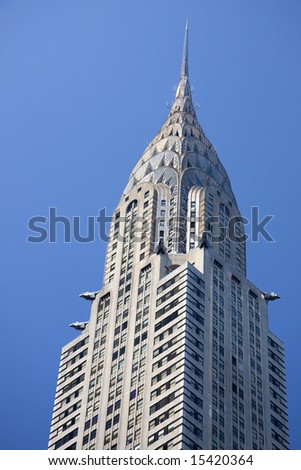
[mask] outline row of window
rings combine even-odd
[[[144,399],[144,382],[146,362],[147,340],[148,333],[147,329],[148,325],[148,317],[150,300],[149,291],[152,273],[150,264],[141,269],[139,277],[138,296],[137,312],[135,322],[135,331],[133,357],[131,386],[129,410],[129,419],[127,429],[127,435],[126,444],[127,448],[140,448],[142,414],[142,410]]]
[[[81,340],[62,354],[61,359],[62,361],[71,354],[72,354],[80,349],[85,345],[87,344],[89,340],[89,336],[86,336],[85,338]]]
[[[151,445],[162,437],[168,434],[173,431],[176,427],[176,421],[175,421],[162,428],[158,431],[151,435],[148,439],[148,445]]]

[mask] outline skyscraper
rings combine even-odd
[[[275,294],[265,294],[246,278],[246,257],[244,225],[226,172],[198,121],[192,100],[188,74],[188,30],[186,26],[180,78],[175,98],[166,121],[146,149],[134,168],[112,219],[107,250],[103,288],[99,292],[82,294],[92,305],[89,323],[74,325],[81,331],[78,337],[63,348],[62,352],[48,449],[288,449],[288,426],[286,400],[286,387],[283,344],[268,329],[268,302],[277,298]]]

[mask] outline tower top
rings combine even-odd
[[[188,76],[188,17],[186,20],[185,34],[184,37],[183,52],[182,57],[181,74],[181,78],[186,76],[187,78]]]
[[[174,100],[166,120],[160,130],[150,142],[140,157],[133,170],[122,196],[126,195],[135,185],[143,183],[164,184],[171,192],[178,191],[182,194],[187,194],[192,186],[198,186],[204,188],[210,185],[215,185],[224,190],[230,199],[236,203],[229,178],[212,145],[205,135],[203,130],[198,121],[192,97],[188,74],[188,20],[186,20],[180,76]],[[181,201],[177,196],[178,203],[183,205]]]

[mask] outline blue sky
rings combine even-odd
[[[171,103],[179,76],[184,28],[187,16],[190,24],[190,74],[199,121],[216,149],[229,175],[242,214],[248,218],[252,206],[259,206],[261,215],[276,215],[269,227],[275,243],[248,243],[248,278],[261,289],[279,293],[282,299],[270,305],[270,329],[286,343],[287,376],[291,448],[301,449],[300,300],[300,164],[301,3],[297,0],[126,0],[0,0],[0,144],[1,166],[0,180],[2,227],[0,232],[1,260],[1,351],[2,363],[1,384],[0,448],[5,449],[45,449],[47,443],[61,347],[76,336],[68,323],[89,318],[89,304],[78,297],[80,292],[99,289],[102,283],[105,243],[97,239],[92,243],[64,243],[62,230],[58,229],[57,243],[28,243],[28,220],[35,215],[48,216],[49,207],[56,207],[59,215],[81,217],[81,232],[85,234],[87,216],[94,216],[105,206],[108,214],[114,210],[131,171],[143,150],[162,125],[168,113],[167,102]]]

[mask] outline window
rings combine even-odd
[[[55,450],[62,446],[63,445],[67,442],[71,441],[70,440],[78,435],[78,428],[77,428],[65,436],[55,443]]]

